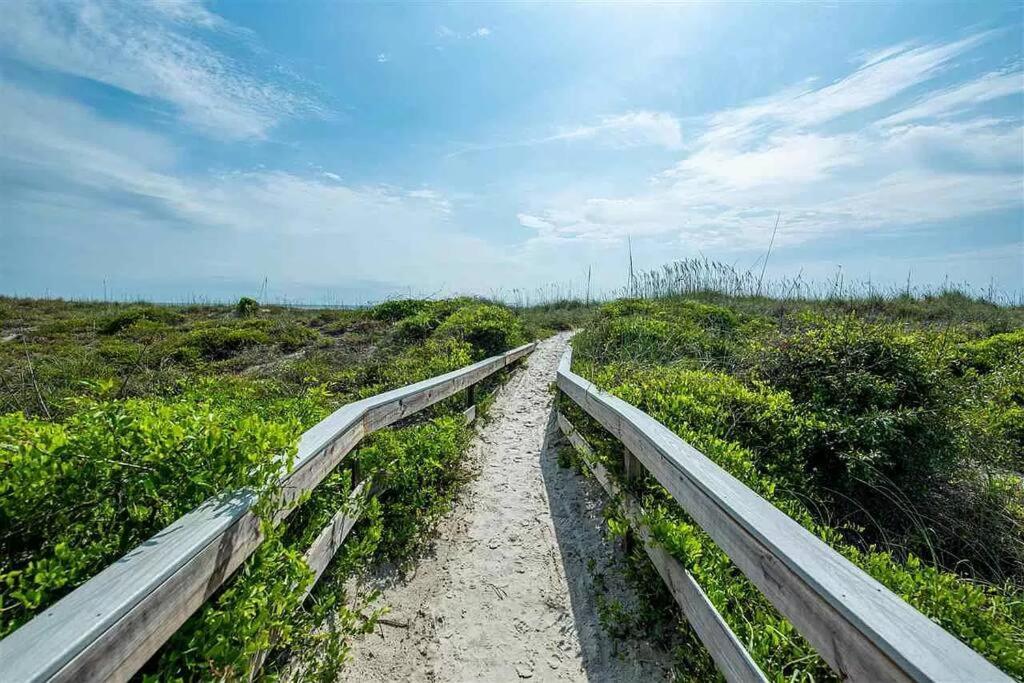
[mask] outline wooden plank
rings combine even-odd
[[[300,600],[300,604],[307,598],[327,568],[347,536],[360,518],[364,508],[363,494],[370,484],[370,479],[359,483],[350,494],[346,502],[321,531],[304,554],[304,560],[314,574],[309,584],[305,589]],[[251,666],[248,681],[255,680],[272,648],[259,651],[250,660]],[[271,633],[270,643],[276,643],[280,633],[275,631]]]
[[[471,405],[463,411],[463,415],[465,424],[468,425],[474,422],[476,418],[476,405]]]
[[[127,680],[233,572],[260,543],[259,524],[251,510],[254,495],[244,491],[213,499],[175,522],[95,576],[0,642],[0,682],[57,680]],[[293,470],[282,479],[283,500],[278,520],[288,515],[293,500],[316,487],[365,435],[441,400],[503,368],[530,353],[536,344],[529,344],[450,373],[346,405],[301,435]]]
[[[657,544],[647,527],[641,521],[642,511],[635,498],[616,484],[606,469],[596,460],[588,442],[559,411],[557,418],[561,430],[581,455],[582,460],[610,497],[620,501],[631,526],[641,538],[646,553],[684,614],[727,681],[743,683],[764,683],[767,679],[696,581],[680,562]]]
[[[304,555],[306,562],[313,571],[314,576],[303,597],[308,596],[314,586],[320,578],[352,529],[361,517],[364,510],[364,493],[371,484],[372,478],[359,483],[349,496],[346,502],[319,534]]]
[[[1010,681],[1008,677],[974,651],[883,586],[647,414],[570,372],[571,352],[561,359],[556,383],[563,392],[625,444],[717,544],[842,677],[862,681]]]

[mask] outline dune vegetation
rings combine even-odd
[[[727,270],[686,264],[637,278],[622,298],[596,303],[571,298],[516,308],[477,299],[396,300],[363,309],[323,310],[267,306],[246,298],[231,306],[86,303],[0,298],[0,637],[9,633],[175,519],[217,493],[249,486],[269,500],[302,432],[347,402],[449,371],[559,330],[577,329],[573,370],[649,413],[899,595],[1012,676],[1024,677],[1024,309],[948,291],[920,296],[909,292],[816,292],[736,277]],[[369,437],[283,524],[265,526],[266,542],[142,670],[152,679],[246,678],[269,649],[261,675],[274,676],[301,660],[304,677],[332,679],[343,664],[351,636],[372,628],[379,614],[374,595],[344,595],[343,584],[370,561],[408,562],[468,477],[462,458],[469,434],[458,415],[463,398],[454,396],[408,422]],[[698,526],[648,476],[641,488],[647,522],[658,540],[691,571],[761,667],[774,681],[831,679],[830,669]],[[663,639],[675,652],[679,680],[715,678],[714,665],[641,554],[632,553],[625,568],[642,600],[637,607],[602,599],[602,623],[619,636]],[[302,599],[311,577],[301,554],[350,493],[352,467],[387,480],[387,492],[370,507],[308,599]],[[621,474],[622,446],[565,399],[559,402],[613,473]],[[611,534],[624,533],[625,524],[612,504],[606,512]],[[498,376],[483,385],[485,395],[501,380]]]
[[[344,403],[451,371],[523,343],[538,333],[507,307],[465,298],[439,301],[398,300],[359,310],[308,310],[260,305],[244,298],[235,306],[176,306],[0,299],[0,594],[0,637],[9,633],[119,557],[213,495],[247,486],[268,498],[287,466],[300,434]],[[146,675],[169,679],[244,678],[265,649],[274,651],[262,672],[272,674],[296,653],[305,654],[306,675],[330,678],[343,661],[347,636],[371,627],[376,614],[372,595],[340,599],[343,580],[372,557],[400,561],[413,556],[424,533],[448,505],[466,474],[460,457],[469,434],[459,414],[464,398],[456,396],[421,414],[411,423],[370,436],[282,525],[265,524],[266,541],[227,585],[186,623],[144,670]],[[301,599],[312,577],[301,554],[349,495],[353,466],[387,484],[387,493],[374,502],[308,600]],[[482,400],[497,378],[483,385]]]
[[[655,279],[646,296],[609,301],[574,339],[574,371],[647,412],[917,608],[1015,678],[1024,675],[1024,309],[999,306],[952,291],[915,299],[906,295],[775,299],[744,290],[731,295],[715,287],[667,290]],[[829,680],[834,674],[790,625],[658,485],[648,476],[642,487],[646,520],[658,540],[690,570],[764,671],[774,680]],[[628,569],[646,600],[641,610],[606,604],[608,626],[625,634],[663,633],[677,648],[680,679],[705,680],[716,675],[711,661],[640,553],[632,558]],[[621,477],[622,446],[567,399],[561,406],[596,448],[597,457]],[[609,528],[622,534],[625,523],[611,507]]]

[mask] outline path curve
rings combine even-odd
[[[366,579],[360,590],[380,588],[390,612],[377,630],[353,643],[353,659],[344,668],[343,681],[513,681],[521,679],[544,681],[647,681],[665,679],[669,656],[645,643],[614,642],[599,625],[596,605],[599,593],[628,602],[630,597],[611,565],[618,553],[601,531],[603,500],[596,485],[557,464],[557,432],[552,407],[556,366],[569,341],[568,333],[540,342],[534,352],[498,392],[487,420],[479,429],[467,453],[477,473],[453,511],[442,523],[431,551],[408,575],[396,577],[385,570]]]

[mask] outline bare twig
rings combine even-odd
[[[52,416],[40,389],[36,377],[34,370],[34,366],[30,355],[26,347],[25,352],[26,361],[28,362],[29,375],[39,403],[47,419],[52,419]],[[23,337],[23,343],[27,344]]]

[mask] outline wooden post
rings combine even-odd
[[[475,404],[475,384],[471,384],[466,390],[466,409],[473,407]]]
[[[635,488],[637,482],[642,475],[643,467],[641,463],[637,458],[627,447],[623,446],[624,480],[624,491],[629,492]],[[626,534],[624,540],[624,549],[627,554],[632,553],[635,543],[635,537],[633,528],[627,528]]]

